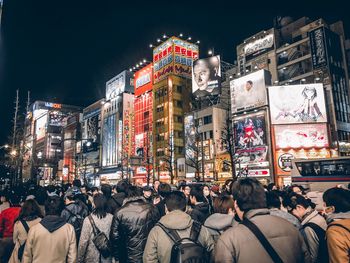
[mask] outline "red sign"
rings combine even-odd
[[[152,76],[153,78],[152,70],[153,72],[153,64],[151,63],[135,73],[134,83],[135,89],[135,95],[136,97],[141,95],[147,92],[152,90],[152,85],[153,81]]]

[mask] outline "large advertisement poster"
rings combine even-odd
[[[236,152],[239,156],[240,164],[259,164],[259,163],[263,166],[268,164],[264,163],[268,158],[267,152],[268,152],[265,115],[264,111],[259,113],[247,115],[241,118],[234,120],[235,144]]]
[[[99,142],[100,135],[99,124],[99,115],[96,115],[86,120],[86,134],[87,138],[92,140],[94,142]]]
[[[39,140],[45,137],[46,132],[47,116],[48,115],[43,115],[43,116],[37,119],[36,121],[35,132],[36,136],[36,140]]]
[[[233,113],[266,105],[267,103],[266,84],[265,73],[264,69],[259,71],[255,72],[237,79],[235,79],[230,82],[231,98],[231,105]]]
[[[106,99],[107,101],[117,97],[120,94],[126,91],[130,92],[134,91],[133,87],[134,85],[133,81],[133,77],[129,71],[124,71],[119,74],[110,80],[106,83]]]
[[[209,95],[215,95],[220,93],[221,83],[221,73],[220,56],[214,56],[204,59],[200,59],[193,62],[192,77],[192,93],[197,97],[201,97]]]
[[[326,110],[323,85],[321,84],[306,84],[302,85],[275,86],[269,87],[270,110],[271,114],[271,120],[272,124],[281,124],[304,123],[327,122]]]
[[[327,129],[327,124],[298,124],[294,125],[274,125],[275,139],[276,149],[295,148],[321,148],[328,147],[329,145]]]
[[[192,115],[188,115],[184,117],[185,135],[185,144],[186,154],[186,158],[190,158],[190,159],[195,157],[195,154],[193,150],[193,144],[194,146],[196,142],[195,141],[196,138],[195,133],[196,135],[195,129],[194,116]]]
[[[309,159],[326,158],[330,158],[330,151],[327,149],[324,148],[320,149],[311,149],[303,150],[305,149],[297,150],[277,150],[275,154],[275,163],[277,175],[282,175],[289,176],[291,175],[292,165],[292,160],[298,158]]]
[[[148,65],[135,73],[134,81],[135,83],[135,96],[139,96],[144,93],[152,90],[152,85],[153,81],[152,77],[153,75],[152,70],[153,68],[152,63]]]
[[[49,114],[49,125],[52,126],[57,126],[62,127],[64,124],[64,120],[66,116],[64,113],[57,111],[51,111]]]

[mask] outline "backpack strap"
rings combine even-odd
[[[336,223],[328,225],[328,228],[326,229],[328,229],[333,226],[335,226],[340,227],[344,229],[350,233],[350,229],[341,224],[337,224]]]
[[[27,233],[29,232],[29,227],[26,221],[22,219],[20,221],[22,224],[24,228]]]
[[[321,240],[325,239],[325,235],[326,231],[318,225],[314,223],[310,222],[306,223],[303,227],[305,229],[307,227],[313,228],[312,229],[316,234],[319,240]]]
[[[245,219],[240,223],[246,227],[254,234],[266,251],[270,256],[275,263],[283,263],[282,259],[280,257],[267,239],[257,226],[254,223],[247,219]]]
[[[97,228],[93,219],[91,215],[89,215],[88,218],[93,229],[94,236],[95,236],[99,233],[99,229]]]
[[[198,239],[202,226],[202,224],[201,223],[197,221],[193,221],[190,234],[190,239],[196,242]]]
[[[172,229],[170,229],[164,226],[162,223],[158,222],[156,225],[162,228],[162,229],[171,239],[174,243],[177,243],[180,239],[181,241],[181,239],[176,230]]]

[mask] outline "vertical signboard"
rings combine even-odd
[[[318,69],[327,66],[327,58],[325,40],[325,34],[324,29],[325,28],[321,27],[309,32],[310,44],[311,48],[312,60],[313,69]]]

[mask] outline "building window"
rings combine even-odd
[[[208,133],[210,133],[210,139],[213,139],[213,131],[212,130]]]
[[[145,124],[144,127],[144,131],[149,131],[149,124]]]
[[[145,111],[147,112],[144,112],[144,117],[146,120],[149,116],[149,111]]]
[[[178,86],[177,85],[176,90],[178,93],[182,93],[182,86]]]
[[[205,116],[203,119],[204,125],[212,123],[212,115],[208,115],[210,116]]]
[[[176,100],[176,106],[180,108],[184,107],[183,106],[183,102],[181,101]]]

